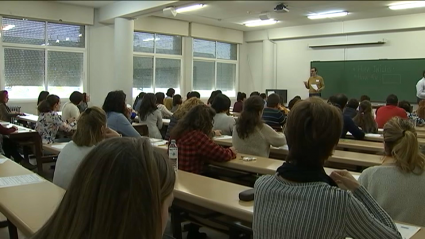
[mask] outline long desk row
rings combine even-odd
[[[60,202],[65,192],[64,190],[47,181],[39,183],[12,187],[0,188],[0,211],[26,236],[31,236],[46,222]],[[244,202],[239,200],[238,196],[239,192],[250,189],[250,187],[243,186],[182,171],[177,171],[178,175],[174,193],[175,198],[205,208],[211,209],[222,214],[234,217],[244,221],[251,222],[253,217],[253,202]],[[29,174],[32,173],[10,160],[6,160],[3,164],[0,164],[0,177],[4,177]],[[422,229],[414,235],[412,239],[425,239],[425,230]],[[14,237],[10,239],[15,239],[18,237]]]
[[[351,165],[367,167],[372,166],[380,165],[382,162],[382,156],[374,154],[367,154],[354,152],[335,150],[333,155],[328,159],[329,162],[342,163]],[[232,145],[232,139],[227,137],[215,137],[214,140],[216,143],[222,146],[231,147]],[[271,147],[271,153],[282,157],[286,156],[288,153],[288,147],[281,147],[277,148],[275,147]]]

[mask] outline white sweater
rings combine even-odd
[[[75,118],[77,120],[80,114],[80,112],[77,106],[70,102],[69,102],[65,104],[62,109],[62,118],[63,120],[67,120],[71,118]]]
[[[94,148],[94,146],[90,147],[83,146],[81,147],[77,146],[73,141],[70,141],[61,151],[58,157],[55,170],[53,179],[53,183],[62,188],[66,190],[69,186],[71,182],[78,167],[87,154]]]
[[[411,173],[404,173],[400,171],[396,165],[383,165],[379,166],[371,167],[363,171],[359,178],[360,185],[363,185],[385,211],[395,220],[421,226],[425,226],[425,204],[424,200],[425,196],[425,173],[418,175]]]
[[[270,150],[270,146],[280,147],[286,145],[286,139],[284,134],[275,132],[269,125],[263,123],[263,127],[261,129],[257,127],[254,132],[248,138],[242,139],[239,136],[236,129],[234,125],[232,139],[232,144],[239,153],[254,155],[264,157],[269,157]]]

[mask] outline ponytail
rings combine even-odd
[[[384,125],[384,135],[385,151],[386,155],[394,158],[396,166],[403,172],[407,173],[422,174],[425,168],[425,155],[421,153],[419,149],[419,145],[416,132],[413,125],[409,120],[402,119],[398,117],[394,117]]]

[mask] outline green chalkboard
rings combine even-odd
[[[376,102],[385,102],[386,98],[389,94],[396,94],[400,100],[406,100],[412,102],[416,102],[416,84],[418,80],[422,78],[422,74],[425,69],[425,59],[384,59],[380,60],[337,61],[315,61],[311,62],[311,67],[316,67],[319,75],[323,77],[325,82],[325,88],[322,93],[322,98],[327,98],[337,93],[342,93],[346,94],[348,98],[355,98],[359,99],[362,94],[367,95],[371,97],[371,101]]]

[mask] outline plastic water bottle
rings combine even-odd
[[[169,159],[170,159],[173,166],[175,172],[179,171],[178,170],[178,148],[175,140],[171,140],[171,142],[169,146]]]

